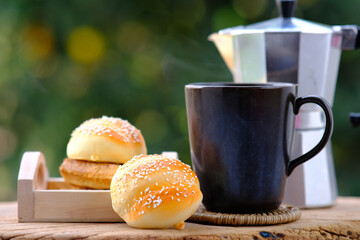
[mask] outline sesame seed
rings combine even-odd
[[[71,135],[77,134],[90,135],[102,135],[102,134],[119,139],[125,142],[129,142],[131,141],[136,142],[140,142],[142,138],[140,136],[140,131],[138,130],[132,125],[127,121],[120,118],[109,117],[103,116],[102,118],[90,119],[84,122],[77,128],[73,131]]]

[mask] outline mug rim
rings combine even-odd
[[[186,83],[185,88],[191,88],[195,89],[208,88],[247,88],[268,89],[272,89],[288,87],[296,87],[299,85],[294,83],[280,82],[275,82],[255,83],[248,83],[228,82],[195,82],[197,83],[193,83],[187,84]]]

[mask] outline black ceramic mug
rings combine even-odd
[[[313,157],[326,145],[332,133],[333,121],[331,108],[324,98],[316,96],[297,97],[297,85],[289,83],[244,84],[238,83],[194,83],[185,86],[186,104],[192,164],[199,179],[205,207],[210,211],[229,213],[248,213],[268,211],[278,209],[283,199],[286,179],[296,167]],[[315,103],[323,109],[326,119],[326,125],[323,137],[317,145],[307,153],[293,160],[289,158],[293,141],[295,116],[299,112],[299,108],[306,103]]]

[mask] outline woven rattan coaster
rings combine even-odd
[[[270,225],[281,224],[291,222],[297,220],[301,217],[301,212],[298,207],[280,205],[279,209],[269,212],[262,213],[256,214],[237,214],[219,213],[206,211],[205,206],[201,205],[197,212],[192,215],[187,221],[207,224],[218,225],[230,225],[234,226],[249,225]]]

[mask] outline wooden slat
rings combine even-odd
[[[34,199],[35,203],[34,208],[34,221],[63,222],[123,222],[123,220],[116,214],[112,208],[110,194],[109,190],[38,190],[34,192]]]

